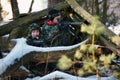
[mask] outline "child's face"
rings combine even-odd
[[[31,34],[32,38],[35,38],[39,36],[40,34],[39,30],[32,30]]]

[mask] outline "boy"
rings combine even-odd
[[[30,25],[30,32],[29,30],[30,34],[27,39],[27,44],[30,45],[40,47],[44,47],[45,45],[44,40],[41,34],[41,30],[38,24],[34,23]]]
[[[46,41],[48,47],[49,46],[63,46],[67,45],[68,39],[70,39],[70,35],[69,32],[64,32],[68,30],[68,26],[59,25],[60,20],[62,20],[61,17],[60,11],[59,11],[55,9],[51,9],[48,13],[48,21],[44,24],[42,29],[43,35]]]

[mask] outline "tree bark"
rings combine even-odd
[[[0,1],[0,21],[2,21],[2,16],[1,15],[2,11],[1,0]]]
[[[22,37],[26,37],[28,33],[28,27],[26,27],[30,25],[24,25],[21,27],[17,27],[12,30],[9,35],[8,40],[14,39]],[[24,29],[24,30],[23,31],[23,29]]]
[[[33,4],[34,2],[34,0],[32,0],[28,13],[31,13]]]
[[[36,21],[42,19],[42,17],[46,16],[48,12],[49,9],[47,9],[34,13],[32,13],[25,17],[19,18],[5,25],[1,26],[0,27],[0,36],[2,36],[6,34],[9,34],[14,28],[18,27],[22,27],[23,25],[31,23]],[[63,2],[62,2],[58,4],[54,7],[52,7],[59,10],[69,7],[69,5]]]
[[[10,0],[10,1],[12,8],[13,15],[13,19],[16,19],[19,15],[19,10],[17,0]]]
[[[98,0],[95,0],[95,6],[96,10],[95,8],[96,12],[96,16],[97,14],[99,17],[99,12],[100,8],[99,10],[99,4]]]
[[[105,24],[107,20],[107,0],[104,0],[103,5],[103,11],[102,15],[103,13],[102,18],[102,22]]]
[[[116,48],[119,48],[117,47],[113,44],[107,40],[105,38],[101,36],[100,39],[104,44],[105,45],[112,51],[115,53],[119,53],[117,54],[116,55],[120,57],[120,50]]]
[[[48,8],[51,8],[57,4],[65,0],[48,0]]]
[[[21,61],[17,61],[16,59],[16,63],[8,67],[7,70],[0,76],[3,78],[6,76],[10,76],[8,75],[14,76],[14,72],[19,69],[20,66],[25,65],[25,64],[31,62],[32,61],[36,61],[39,63],[37,64],[44,63],[45,63],[47,59],[48,63],[52,61],[53,62],[57,62],[58,60],[61,56],[61,55],[65,54],[63,55],[66,55],[70,57],[71,55],[71,58],[74,53],[75,53],[76,49],[72,49],[68,51],[61,51],[49,52],[43,53],[45,52],[32,52],[24,56],[19,60]],[[48,55],[49,53],[49,57]]]

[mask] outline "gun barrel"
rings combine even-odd
[[[81,22],[65,22],[61,24],[72,25],[79,25],[83,23]]]

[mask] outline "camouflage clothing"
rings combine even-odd
[[[44,24],[42,29],[42,33],[45,39],[45,43],[46,42],[48,46],[63,46],[67,45],[68,42],[71,37],[69,36],[71,36],[69,32],[68,31],[64,31],[65,28],[60,26],[57,25],[59,24],[52,24],[52,25],[45,23],[47,24]]]

